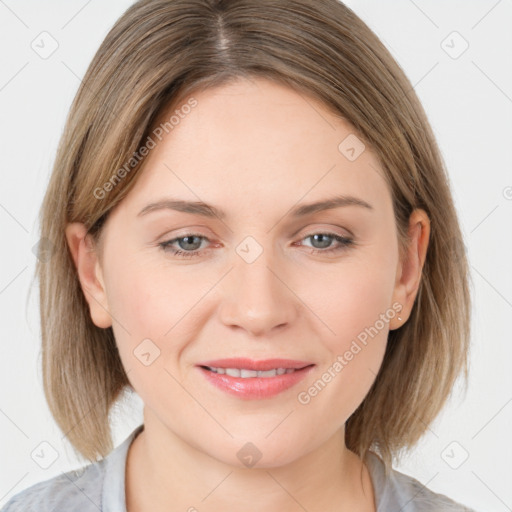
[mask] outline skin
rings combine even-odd
[[[365,464],[344,445],[344,424],[368,393],[382,362],[389,331],[407,322],[419,286],[429,238],[429,220],[423,209],[412,212],[409,229],[411,240],[406,257],[400,262],[392,199],[377,158],[368,147],[355,161],[349,161],[337,147],[354,129],[315,100],[263,79],[240,81],[193,95],[199,103],[149,154],[140,178],[125,199],[110,213],[98,247],[86,236],[83,223],[68,224],[66,234],[94,324],[104,328],[112,326],[124,367],[132,385],[144,402],[144,428],[129,449],[126,473],[127,511],[193,510],[306,511],[375,511],[374,488]],[[215,388],[202,375],[196,365],[204,360],[244,355],[257,360],[279,357],[310,361],[317,365],[304,381],[270,399],[242,400]],[[396,302],[403,307],[368,343],[308,404],[300,404],[296,396],[316,382],[366,327],[372,326]],[[165,209],[137,217],[146,204],[170,196],[184,200],[201,201],[223,208],[228,216],[223,220]],[[360,198],[374,207],[346,206],[294,219],[287,214],[292,207],[331,197],[334,191]],[[147,367],[133,355],[134,349],[147,337],[160,349],[160,355]],[[184,259],[165,251],[157,244],[191,234],[206,237],[192,242],[182,239],[173,243],[174,249],[201,251],[199,256]],[[250,264],[235,251],[247,235],[253,237],[263,252]],[[356,243],[329,254],[320,252],[340,245],[335,240],[318,242],[310,234],[332,233],[351,237]],[[236,454],[250,440],[263,455],[253,468],[245,467]]]

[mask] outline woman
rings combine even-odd
[[[458,375],[467,373],[470,303],[464,246],[443,163],[424,112],[407,78],[376,36],[351,10],[336,0],[148,0],[136,2],[115,24],[93,59],[72,106],[41,212],[41,234],[54,248],[53,257],[39,262],[44,386],[51,411],[77,452],[92,462],[86,467],[42,482],[14,496],[4,509],[137,511],[242,509],[247,510],[469,510],[392,468],[392,459],[414,446],[442,408]],[[144,423],[113,451],[109,423],[110,409],[126,388],[135,391],[144,401]]]

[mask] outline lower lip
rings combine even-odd
[[[224,374],[219,374],[201,367],[199,369],[208,381],[222,390],[230,394],[243,399],[263,399],[272,397],[292,387],[305,378],[306,375],[313,369],[314,364],[288,374],[278,375],[274,377],[256,377],[248,378],[234,377]]]

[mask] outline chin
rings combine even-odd
[[[282,436],[276,433],[270,434],[273,439],[265,438],[271,430],[265,429],[265,432],[255,436],[254,429],[248,432],[247,436],[238,436],[221,445],[221,451],[217,453],[210,453],[211,456],[224,463],[243,469],[260,469],[281,467],[291,463],[303,455],[304,445],[305,440],[291,441],[288,433],[283,430]],[[301,447],[300,453],[297,447]]]

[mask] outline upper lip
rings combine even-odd
[[[205,366],[217,368],[233,368],[263,371],[279,368],[283,368],[287,369],[291,368],[296,369],[300,369],[313,364],[312,362],[277,358],[261,360],[255,360],[241,357],[239,358],[232,358],[212,360],[199,363],[199,366]]]

